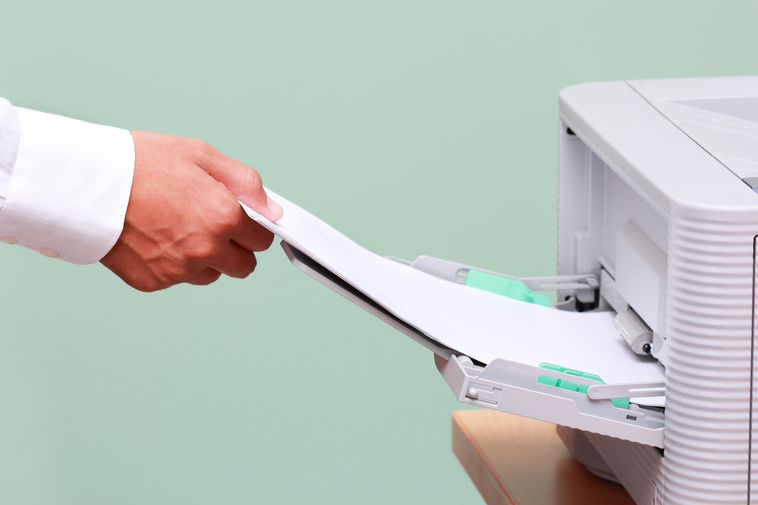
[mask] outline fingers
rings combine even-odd
[[[257,263],[254,253],[246,249],[231,240],[223,251],[214,257],[209,264],[209,267],[228,276],[236,278],[244,278],[254,271]]]
[[[257,263],[254,252],[266,250],[272,244],[274,235],[250,218],[239,203],[236,197],[225,187],[215,181],[203,191],[203,196],[213,203],[200,212],[208,219],[204,232],[197,237],[199,239],[185,245],[187,249],[193,249],[194,260],[190,264],[201,273],[191,277],[193,284],[203,284],[215,281],[221,273],[236,278],[244,278],[254,271]],[[212,175],[203,173],[203,177],[212,181]]]
[[[187,280],[186,282],[190,284],[197,285],[207,285],[212,283],[219,279],[222,273],[218,271],[211,268],[205,268],[195,277]]]
[[[257,261],[253,253],[235,243],[230,241],[226,251],[212,262],[212,266],[206,267],[201,270],[194,276],[183,281],[193,285],[208,285],[218,280],[222,274],[236,278],[244,278],[251,274],[257,265]]]
[[[273,222],[279,220],[283,214],[283,209],[265,193],[260,176],[257,171],[238,161],[224,155],[213,148],[205,142],[203,147],[198,154],[196,163],[215,179],[221,182],[234,196],[267,219]]]
[[[253,253],[235,243],[230,241],[225,251],[217,256],[208,267],[203,268],[194,276],[184,281],[190,284],[197,285],[207,285],[212,283],[219,279],[222,274],[236,278],[245,278],[253,272],[257,264],[256,258]]]
[[[132,132],[135,148],[135,173],[121,235],[109,253],[102,259],[102,263],[135,288],[142,291],[154,291],[184,282],[204,286],[215,281],[223,274],[242,279],[256,269],[255,252],[269,248],[274,236],[247,216],[239,203],[239,199],[273,222],[282,216],[281,208],[268,199],[257,171],[223,155],[204,142],[198,140],[147,132]]]
[[[274,234],[260,225],[249,217],[239,204],[234,202],[239,212],[239,218],[236,226],[231,235],[231,240],[235,242],[245,249],[256,252],[268,249],[271,245],[274,239]]]

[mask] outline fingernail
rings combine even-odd
[[[270,198],[267,198],[267,206],[269,211],[277,218],[273,220],[277,220],[283,216],[283,211],[282,207]]]

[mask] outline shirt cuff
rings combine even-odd
[[[44,255],[79,264],[90,264],[98,261],[109,252],[120,236],[130,195],[135,163],[134,143],[130,133],[126,130],[103,126],[17,107],[21,123],[21,142],[4,209],[0,214],[0,241],[18,244],[38,251]]]

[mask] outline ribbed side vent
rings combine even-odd
[[[665,501],[668,505],[711,503],[744,505],[748,500],[751,343],[753,250],[753,238],[758,230],[758,215],[746,212],[720,212],[685,209],[672,205],[669,235],[668,266],[668,304],[666,393],[665,472]]]

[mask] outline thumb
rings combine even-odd
[[[224,185],[235,197],[270,221],[275,222],[283,216],[283,208],[267,196],[261,178],[256,170],[238,161],[228,157],[217,151],[217,155],[199,164],[209,175]]]

